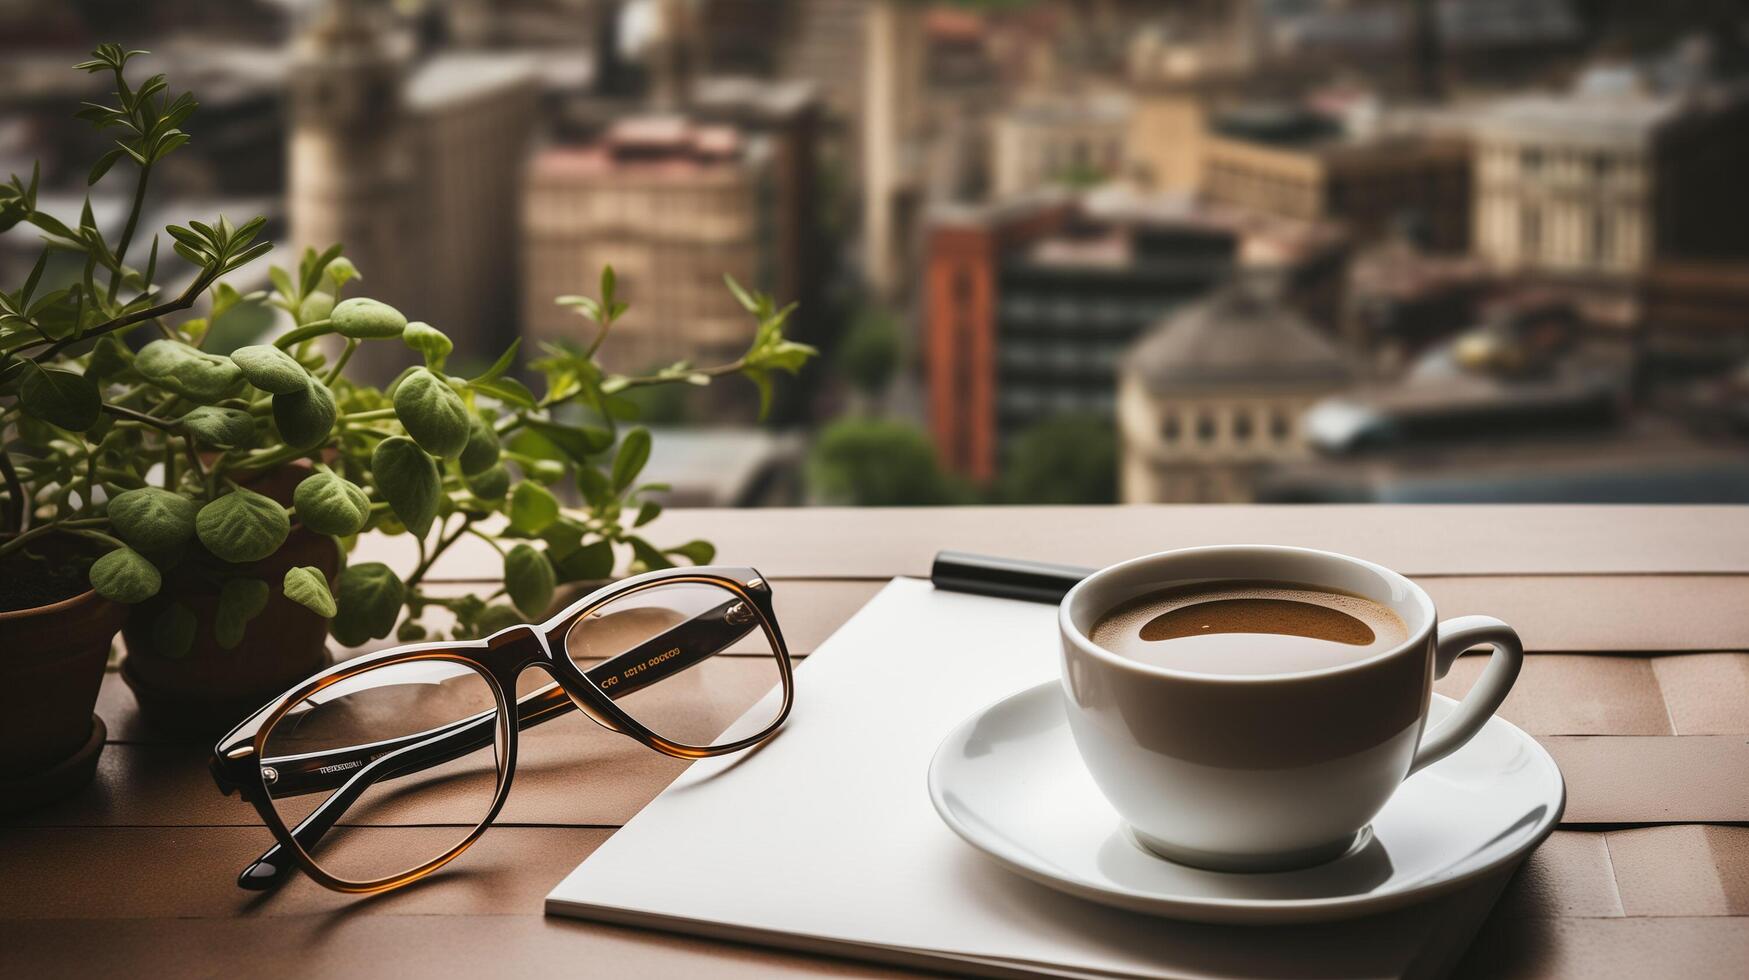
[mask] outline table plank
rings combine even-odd
[[[652,529],[659,540],[713,539],[723,562],[752,562],[768,575],[790,577],[925,575],[936,550],[957,549],[1085,565],[1104,564],[1149,552],[1193,545],[1260,542],[1321,548],[1362,556],[1409,574],[1749,573],[1749,506],[1662,506],[1281,505],[1277,506],[1135,505],[1120,507],[1008,507],[869,509],[822,508],[733,511],[705,509],[667,511]]]
[[[1749,827],[1684,825],[1611,831],[1605,837],[1616,880],[1620,883],[1625,914],[1632,916],[1689,915],[1749,916]]]
[[[1564,824],[1749,822],[1749,741],[1735,735],[1660,737],[1626,736],[1542,736],[1537,739],[1555,758],[1566,780],[1568,796]]]
[[[1749,961],[1749,919],[1721,917],[1625,918],[1565,918],[1494,916],[1484,925],[1453,977],[1480,980],[1642,980],[1649,978],[1682,978],[1686,980],[1741,980],[1743,964]]]
[[[899,975],[893,968],[538,915],[361,915],[340,912],[277,917],[269,924],[245,918],[121,919],[40,919],[24,925],[0,923],[0,946],[5,949],[8,972],[38,980],[102,976],[240,977],[263,978],[318,976],[338,980],[380,980],[385,976],[427,977],[588,976],[636,977],[640,980],[760,980],[793,977],[879,978]]]

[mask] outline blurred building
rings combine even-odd
[[[1256,499],[1258,483],[1272,465],[1309,455],[1299,417],[1316,400],[1349,387],[1354,375],[1337,347],[1301,316],[1249,284],[1240,283],[1166,317],[1125,354],[1119,386],[1117,420],[1120,442],[1120,492],[1123,502],[1248,502]]]
[[[532,160],[523,205],[525,334],[534,339],[588,342],[592,328],[572,310],[554,305],[554,297],[569,293],[593,293],[602,266],[611,264],[617,273],[618,295],[632,306],[598,357],[611,370],[638,373],[682,359],[703,365],[732,361],[744,351],[751,337],[751,320],[723,284],[725,273],[752,288],[776,279],[774,163],[768,143],[725,124],[698,124],[673,115],[624,119],[592,144],[545,149]]]
[[[824,259],[830,252],[820,237],[818,175],[824,126],[823,107],[814,84],[804,81],[770,81],[746,77],[714,76],[699,79],[693,87],[686,112],[697,122],[729,124],[753,141],[765,143],[771,159],[769,198],[761,204],[770,211],[766,227],[772,238],[768,245],[772,255],[763,280],[752,283],[786,302],[796,302],[804,312],[797,324],[797,336],[808,337],[809,314],[819,308],[828,271]]]
[[[1270,473],[1260,493],[1261,500],[1279,502],[1633,503],[1638,502],[1740,503],[1749,501],[1749,461],[1739,448],[1701,443],[1672,418],[1624,412],[1613,388],[1571,379],[1508,383],[1462,376],[1437,383],[1396,387],[1318,405],[1305,418],[1318,454]]]
[[[1350,136],[1334,119],[1294,106],[1258,105],[1217,115],[1204,141],[1200,177],[1202,191],[1214,202],[1300,220],[1343,222],[1360,240],[1377,239],[1409,227],[1430,250],[1460,252],[1468,248],[1471,222],[1469,147],[1460,141],[1411,135]]]
[[[1499,268],[1552,274],[1619,278],[1640,275],[1656,260],[1702,257],[1749,257],[1749,223],[1719,220],[1720,213],[1741,213],[1749,204],[1749,190],[1741,176],[1749,170],[1749,100],[1739,91],[1716,90],[1663,94],[1648,92],[1637,72],[1623,69],[1593,71],[1572,95],[1515,97],[1482,114],[1475,124],[1476,182],[1475,249]]]
[[[1049,191],[990,205],[944,207],[932,215],[926,231],[922,338],[930,423],[936,446],[948,468],[981,481],[995,476],[1007,442],[1033,424],[1063,413],[1090,413],[1110,417],[1115,407],[1115,375],[1121,354],[1146,327],[1171,308],[1205,294],[1233,271],[1239,241],[1231,231],[1192,220],[1157,220],[1135,215],[1124,221],[1089,219],[1067,195]]]
[[[1342,335],[1350,348],[1367,353],[1374,372],[1387,375],[1406,366],[1412,358],[1474,324],[1484,301],[1500,284],[1498,279],[1474,256],[1430,255],[1410,242],[1398,239],[1361,252],[1351,264],[1343,302]]]
[[[1640,281],[1639,295],[1644,347],[1648,355],[1673,365],[1712,373],[1749,358],[1749,263],[1713,261],[1657,262]]]
[[[393,32],[375,10],[349,3],[331,3],[297,41],[291,73],[292,97],[288,199],[292,241],[297,249],[343,243],[371,296],[398,307],[412,318],[432,320],[465,351],[486,352],[500,348],[515,335],[517,249],[516,220],[525,150],[534,124],[537,85],[529,62],[514,55],[478,54],[443,55],[415,62],[408,39]],[[400,361],[366,345],[355,362],[376,375],[392,376]]]
[[[1114,91],[1031,99],[1014,106],[993,119],[991,193],[1001,198],[1055,184],[1082,185],[1099,183],[1121,175],[1126,161],[1125,143],[1130,123],[1129,98]]]
[[[861,245],[864,280],[879,295],[892,296],[902,288],[902,272],[917,230],[916,223],[921,210],[927,141],[924,81],[924,17],[919,5],[892,0],[874,0],[866,3],[860,145],[862,193]]]

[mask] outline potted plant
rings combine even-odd
[[[187,284],[172,296],[158,286],[160,239],[154,235],[140,262],[135,227],[152,166],[187,139],[178,127],[195,105],[189,96],[167,97],[161,75],[132,88],[124,75],[131,52],[104,45],[82,69],[114,74],[116,105],[90,107],[79,114],[124,134],[90,173],[93,184],[123,160],[138,170],[131,216],[117,238],[105,237],[86,210],[75,226],[37,209],[36,178],[0,187],[0,229],[25,221],[45,234],[43,256],[21,287],[0,294],[0,562],[53,564],[56,553],[80,556],[91,591],[67,579],[56,594],[17,597],[32,643],[13,620],[0,620],[0,698],[29,698],[4,678],[15,665],[51,661],[60,633],[40,627],[67,599],[90,604],[93,625],[126,609],[124,676],[153,722],[205,735],[220,729],[322,665],[329,634],[346,647],[389,636],[410,640],[439,636],[428,610],[447,608],[446,635],[467,639],[545,612],[558,585],[713,557],[706,541],[660,548],[643,535],[661,507],[645,495],[664,488],[637,482],[652,442],[627,391],[653,385],[703,385],[730,373],[751,379],[767,402],[772,372],[797,370],[815,352],[783,335],[790,308],[727,283],[756,323],[747,353],[730,363],[701,368],[681,362],[646,375],[606,374],[594,357],[626,310],[610,267],[601,276],[599,297],[560,297],[581,315],[580,343],[547,345],[529,367],[544,388],[538,394],[516,377],[519,343],[472,377],[449,373],[451,342],[440,330],[369,298],[344,295],[362,277],[337,247],[304,253],[295,269],[271,269],[272,290],[242,295],[222,279],[271,247],[255,240],[264,222],[194,221],[164,229]],[[423,583],[436,560],[465,534],[488,540],[502,557],[503,586],[489,596],[435,596]],[[211,324],[242,304],[266,304],[284,313],[292,326],[270,342],[210,351]],[[379,562],[346,560],[361,533],[410,534],[420,558],[405,576]],[[410,364],[386,389],[360,383],[345,373],[355,351],[365,343],[398,347]],[[69,281],[51,284],[45,271],[61,253],[78,260]],[[20,589],[7,573],[0,599]],[[560,505],[574,491],[580,507]]]

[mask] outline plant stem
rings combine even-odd
[[[184,292],[175,299],[162,304],[119,317],[98,325],[79,335],[54,342],[45,350],[35,355],[33,359],[39,363],[49,360],[68,346],[148,320],[189,308],[216,276],[215,270],[210,268],[203,271]]]
[[[342,353],[324,379],[324,384],[331,386],[340,375],[345,366],[359,346],[359,340],[350,337]]]
[[[125,258],[138,225],[142,210],[153,162],[149,161],[140,167],[130,211],[114,252],[116,262],[116,266],[112,273],[107,292],[107,302],[114,303],[123,274]]]
[[[392,419],[396,417],[395,411],[392,407],[346,414],[341,417],[341,422],[360,422]]]
[[[281,336],[274,341],[274,345],[280,349],[285,350],[303,341],[322,335],[331,331],[332,327],[330,319],[324,318],[301,326]]]
[[[446,537],[441,536],[438,543],[429,554],[424,556],[405,584],[409,589],[418,584],[438,558],[470,528],[474,518],[464,517],[460,525]],[[423,539],[420,543],[423,552]]]
[[[491,536],[472,527],[468,527],[466,532],[485,542],[498,552],[500,556],[504,556],[505,552],[502,546]]]
[[[108,518],[85,518],[81,519],[62,519],[39,525],[21,533],[0,544],[0,558],[22,548],[30,540],[57,530],[70,530],[102,526],[108,523]]]
[[[685,379],[672,376],[655,375],[651,376],[625,377],[623,383],[616,391],[624,391],[632,388],[679,382]],[[740,372],[745,366],[745,359],[738,359],[734,362],[714,367],[697,369],[687,372],[688,375],[702,375],[713,378]]]
[[[106,402],[101,405],[103,410],[119,418],[142,423],[166,432],[178,432],[179,428],[178,424],[157,417],[115,404]]]
[[[18,475],[9,453],[0,446],[0,477],[3,477],[8,496],[4,520],[4,528],[10,533],[17,534],[25,531],[25,522],[29,512],[27,493]]]

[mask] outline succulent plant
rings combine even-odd
[[[701,540],[660,548],[642,535],[662,508],[647,495],[666,488],[637,482],[652,446],[627,390],[650,385],[703,384],[732,373],[750,378],[767,403],[773,371],[795,372],[815,352],[783,335],[790,308],[727,283],[753,319],[749,351],[731,363],[701,368],[682,362],[644,376],[605,373],[594,357],[626,310],[610,267],[602,272],[599,295],[560,297],[583,317],[581,343],[548,345],[528,367],[545,382],[539,395],[515,377],[519,343],[473,377],[449,373],[450,338],[380,301],[342,294],[363,277],[337,246],[303,254],[295,269],[272,268],[272,290],[242,295],[222,279],[267,252],[260,217],[236,226],[224,218],[164,229],[193,279],[173,298],[158,287],[160,237],[153,236],[143,264],[132,245],[153,165],[189,139],[179,127],[196,106],[191,96],[168,97],[163,75],[131,87],[124,74],[131,52],[106,44],[80,69],[114,75],[115,106],[92,105],[78,115],[122,135],[88,175],[94,185],[125,157],[138,170],[132,211],[118,238],[104,236],[87,205],[76,227],[37,208],[37,176],[0,185],[0,232],[23,221],[44,233],[43,255],[21,287],[0,294],[0,558],[56,531],[89,539],[103,551],[90,568],[90,584],[110,600],[137,604],[167,588],[166,572],[195,564],[219,597],[210,628],[221,647],[234,647],[275,589],[330,621],[331,635],[347,646],[394,634],[409,640],[436,635],[420,618],[430,607],[448,607],[455,638],[481,636],[503,623],[541,616],[560,584],[608,578],[621,566],[633,571],[712,559],[713,548]],[[344,554],[364,531],[415,536],[419,563],[405,579],[381,562],[352,563],[340,572],[333,588],[317,568],[296,566],[274,583],[252,578],[245,568],[280,551],[295,525],[335,539]],[[503,586],[490,596],[436,596],[421,586],[437,558],[466,534],[483,539],[503,556]],[[212,322],[249,303],[278,309],[292,326],[278,337],[222,353],[205,349]],[[350,379],[344,369],[364,343],[395,346],[410,365],[385,391]],[[151,627],[161,652],[186,651],[201,625],[185,604],[170,602]],[[286,505],[258,491],[259,479],[293,465],[309,467]],[[67,253],[83,272],[57,285],[46,272]],[[210,302],[206,317],[186,315],[204,297]],[[560,504],[573,486],[581,506]]]

